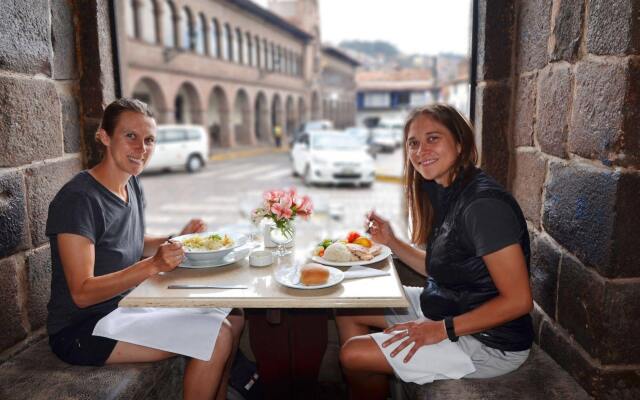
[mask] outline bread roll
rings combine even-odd
[[[309,263],[304,265],[300,269],[300,282],[305,285],[309,286],[326,284],[328,280],[330,273],[328,268],[322,265],[315,263]]]

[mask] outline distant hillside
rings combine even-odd
[[[349,49],[366,54],[373,57],[381,55],[386,59],[392,59],[399,55],[399,50],[391,43],[384,41],[373,41],[351,40],[347,40],[339,43],[339,47]]]

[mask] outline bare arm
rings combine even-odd
[[[453,318],[455,332],[457,336],[467,335],[483,331],[503,324],[529,313],[533,307],[532,297],[525,259],[520,244],[514,244],[482,257],[499,292],[497,297],[490,300],[473,310]],[[390,355],[394,356],[411,343],[416,342],[403,361],[408,362],[418,349],[422,346],[439,342],[447,338],[446,330],[443,321],[412,321],[407,323],[395,325],[386,329],[385,332],[402,331],[383,343],[385,347],[393,343],[405,339]]]
[[[387,245],[400,259],[404,263],[423,276],[427,276],[426,265],[426,251],[420,249],[415,247],[410,244],[398,239],[393,232],[389,222],[372,211],[367,216],[367,226],[369,226],[369,232],[374,241]]]
[[[94,277],[95,248],[91,240],[83,236],[65,233],[56,235],[61,260],[65,276],[73,301],[78,307],[83,308],[105,301],[132,287],[136,286],[147,278],[159,272],[172,270],[179,264],[183,256],[182,245],[167,243],[159,246],[157,253],[152,257],[140,261],[119,271],[100,276]]]
[[[160,245],[169,240],[169,236],[151,236],[145,235],[144,240],[144,245],[143,256],[147,257],[151,256],[156,253]],[[207,227],[206,223],[201,219],[191,219],[185,226],[179,234],[182,235],[192,233],[196,233],[205,231]]]

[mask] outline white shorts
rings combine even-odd
[[[408,364],[402,362],[403,356],[409,350],[406,349],[395,357],[390,356],[391,351],[395,348],[394,344],[386,348],[382,348],[381,343],[391,336],[383,333],[376,333],[371,336],[379,346],[398,377],[409,382],[424,383],[439,379],[448,379],[461,377],[468,378],[489,378],[505,374],[515,370],[526,361],[530,350],[514,352],[504,351],[486,346],[470,335],[461,336],[457,342],[451,342],[447,339],[440,343],[426,347],[425,357],[415,362],[416,356],[422,352],[422,347]],[[408,308],[393,308],[385,309],[385,320],[388,326],[419,319],[426,319],[422,313],[420,306],[420,298],[423,288],[404,286],[405,294],[410,303]],[[466,355],[475,369],[468,372],[467,364],[463,361]],[[420,377],[423,382],[416,381],[415,376]]]

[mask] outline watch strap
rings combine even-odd
[[[454,326],[453,319],[454,318],[449,316],[444,318],[444,321],[447,335],[450,341],[455,342],[458,340],[458,336],[456,336]]]

